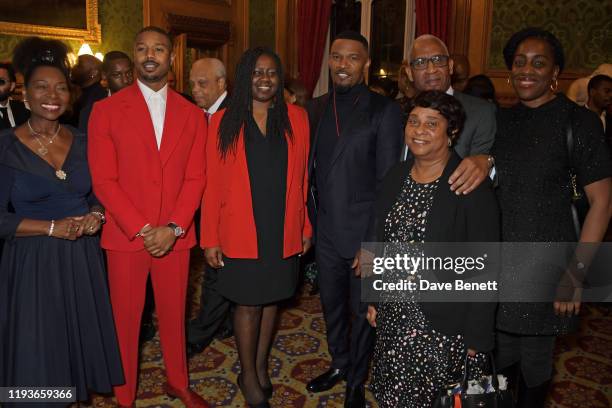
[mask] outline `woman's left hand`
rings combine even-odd
[[[303,243],[303,249],[299,256],[303,256],[304,255],[309,251],[312,246],[312,239],[307,237],[303,237],[302,241]]]
[[[100,216],[91,212],[81,218],[81,224],[79,232],[79,236],[84,234],[90,236],[96,234],[100,229],[102,224],[102,220]]]

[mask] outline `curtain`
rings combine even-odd
[[[450,0],[416,0],[416,24],[417,36],[425,34],[432,34],[440,38],[443,42],[447,43],[447,30],[450,11]]]
[[[320,74],[322,59],[325,52],[325,45],[331,9],[332,0],[300,0],[298,4],[298,65],[300,80],[302,81],[308,92],[311,96]]]

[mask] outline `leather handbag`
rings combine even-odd
[[[494,359],[491,353],[487,353],[490,363],[492,378],[491,384],[495,391],[478,394],[467,394],[469,374],[469,361],[467,352],[464,363],[464,371],[461,383],[449,385],[442,388],[434,401],[432,408],[514,408],[514,403],[512,394],[510,390],[499,390],[499,384]]]

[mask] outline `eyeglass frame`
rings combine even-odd
[[[434,67],[441,68],[448,66],[450,58],[449,55],[438,54],[428,58],[426,57],[415,58],[415,59],[410,61],[410,66],[416,70],[423,70],[428,68],[430,61]],[[418,67],[414,64],[420,60],[423,60],[424,64]],[[441,60],[438,64],[433,60],[437,58]]]

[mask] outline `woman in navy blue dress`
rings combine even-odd
[[[73,128],[60,125],[58,119],[68,108],[70,100],[66,47],[61,42],[30,38],[19,44],[15,50],[14,64],[24,74],[27,99],[31,108],[31,118],[26,124],[0,133],[0,238],[6,239],[0,269],[0,387],[76,387],[76,401],[87,400],[89,391],[112,392],[112,386],[124,382],[109,299],[103,257],[97,235],[104,220],[103,210],[92,195],[86,152],[86,139]]]

